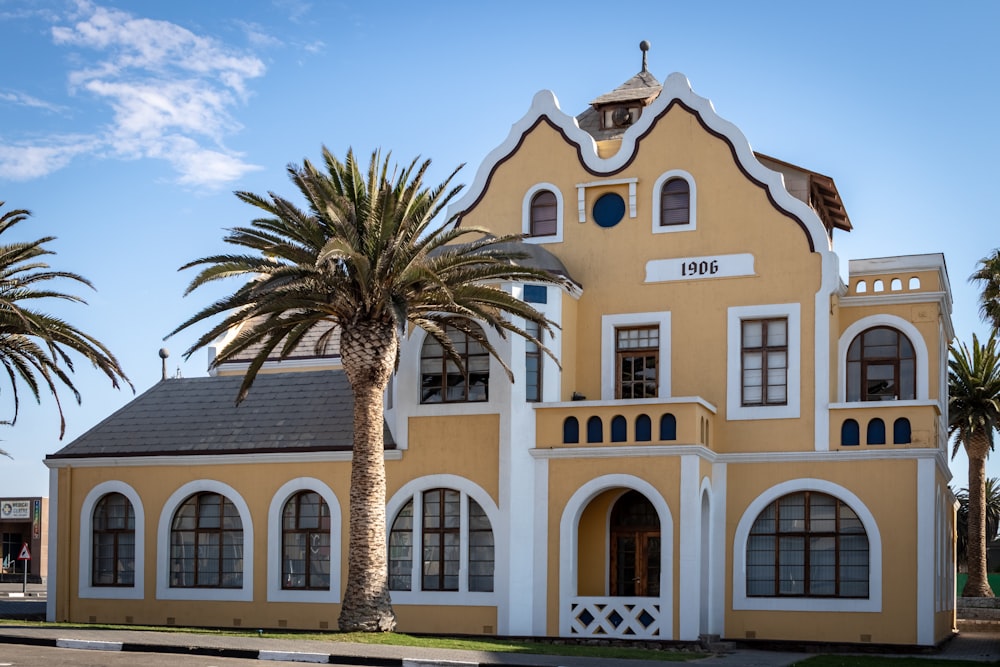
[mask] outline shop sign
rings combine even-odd
[[[15,519],[31,519],[31,501],[27,500],[0,500],[0,520]]]

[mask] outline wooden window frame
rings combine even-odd
[[[170,588],[239,589],[243,587],[243,563],[246,546],[244,542],[244,531],[240,514],[234,503],[226,496],[213,491],[201,491],[188,497],[175,510],[171,524],[170,557]],[[211,496],[217,496],[219,500],[218,526],[203,525],[203,520],[209,518],[203,514],[202,509],[206,504],[201,502]],[[180,514],[192,502],[194,507],[194,527],[190,529],[179,528]],[[218,555],[215,559],[199,555],[200,548],[211,548],[218,546]],[[225,549],[229,546],[239,546],[239,558],[226,559]],[[192,534],[194,540],[189,544],[178,543],[177,537],[182,533]],[[218,583],[202,583],[202,575],[209,576],[213,573],[217,576]],[[236,520],[238,528],[226,527],[227,517]],[[225,571],[224,564],[231,559],[235,565],[233,571]],[[183,574],[191,575],[191,583],[181,583]],[[177,548],[189,552],[190,556],[176,555]],[[216,545],[211,544],[210,536],[216,536],[218,540]],[[182,565],[191,563],[191,569],[185,570]],[[214,562],[214,569],[207,566]],[[228,578],[233,583],[224,583]],[[226,537],[230,538],[228,545]]]
[[[529,205],[529,232],[531,237],[548,237],[558,235],[559,227],[559,202],[557,196],[551,190],[543,189],[534,194]],[[546,201],[540,202],[543,197]]]
[[[788,372],[790,363],[789,354],[789,322],[787,317],[768,317],[764,318],[748,318],[740,321],[740,372],[741,384],[740,389],[741,407],[784,406],[788,404]],[[746,401],[746,381],[747,369],[745,363],[747,354],[759,354],[761,361],[761,396],[760,401]],[[769,372],[768,359],[769,353],[783,352],[785,357],[784,376],[784,381],[781,385],[769,383]],[[746,324],[760,323],[762,331],[760,347],[747,347],[745,340],[745,330]],[[785,342],[781,345],[770,345],[767,340],[769,324],[775,322],[780,322],[784,324],[785,334]],[[784,398],[780,400],[770,400],[767,395],[770,387],[784,386]]]
[[[660,188],[660,214],[659,223],[661,227],[685,226],[690,225],[691,217],[691,189],[690,184],[686,179],[679,176],[675,176],[666,180]],[[682,194],[684,198],[684,206],[675,206],[667,207],[668,202],[675,203],[669,199],[673,197],[680,197]],[[668,221],[671,216],[667,212],[684,210],[683,220],[679,219]],[[683,190],[672,191],[678,183],[683,185]]]
[[[283,508],[281,520],[282,570],[281,585],[283,590],[329,590],[331,578],[331,518],[329,506],[319,493],[309,490],[301,490],[287,500]],[[288,542],[291,536],[304,536],[305,549],[301,561],[303,569],[301,573],[291,572],[287,549],[296,547]],[[304,500],[311,496],[315,497],[315,503],[318,507],[317,527],[303,526],[304,518],[301,509]],[[322,575],[313,571],[314,562],[324,562],[324,552],[327,568],[325,584],[315,583]],[[292,585],[292,576],[303,576],[303,585]],[[292,526],[286,525],[290,521]]]
[[[420,404],[485,402],[489,400],[490,353],[485,346],[468,333],[451,325],[445,325],[445,333],[455,343],[459,343],[464,352],[460,350],[458,354],[462,362],[461,368],[455,369],[448,367],[454,363],[442,346],[440,356],[428,354],[428,346],[437,342],[430,334],[425,338],[420,354]],[[470,398],[470,364],[474,359],[485,360],[485,387],[481,398]],[[448,374],[462,376],[462,387],[461,395],[456,397],[449,396]],[[428,372],[426,362],[438,360],[440,371]],[[438,377],[435,384],[427,384],[428,378]],[[476,352],[469,352],[475,346]],[[428,400],[436,396],[438,400]]]
[[[747,569],[746,582],[746,598],[779,598],[870,599],[871,544],[860,517],[847,503],[832,495],[817,491],[798,491],[779,497],[767,505],[754,521],[749,532],[746,548],[745,565]],[[843,594],[841,576],[842,537],[864,537],[867,557],[864,577],[856,579],[854,583],[863,582],[865,593],[860,595]],[[834,594],[811,593],[812,580],[811,559],[814,549],[810,546],[814,540],[834,540],[833,554]],[[802,593],[781,592],[781,581],[782,555],[789,552],[782,552],[782,538],[800,540],[802,544]],[[754,537],[772,538],[774,543],[774,566],[773,578],[756,580],[751,577],[751,564],[750,549]],[[820,496],[834,500],[834,530],[812,530],[812,496]],[[781,530],[781,513],[782,501],[800,495],[804,497],[804,507],[801,530]],[[846,532],[842,525],[844,509],[853,516],[853,520],[860,526],[860,531]],[[773,589],[767,593],[751,593],[752,583],[773,582]],[[757,528],[763,520],[772,521],[774,528],[769,531]],[[773,518],[765,519],[765,515],[773,509]]]
[[[119,492],[110,492],[101,497],[95,505],[92,517],[91,568],[91,585],[95,587],[133,587],[135,583],[135,551],[136,547],[135,512],[131,502],[125,495]],[[116,517],[111,517],[108,512],[110,500],[118,496],[126,509],[124,519],[126,525],[122,528],[108,528],[109,520]],[[102,543],[100,536],[110,537],[112,549],[110,570],[101,568],[98,563],[107,559],[98,557],[98,550]],[[124,558],[120,548],[131,546],[132,555]],[[99,574],[101,577],[111,574],[111,581],[98,581]],[[131,545],[123,543],[125,537],[131,537]],[[126,573],[131,574],[131,579],[126,581],[122,575]],[[123,563],[131,563],[131,568],[119,566]]]
[[[858,334],[849,344],[845,358],[846,370],[846,396],[848,402],[872,402],[892,400],[914,400],[917,393],[917,359],[916,350],[911,340],[901,331],[891,326],[880,325],[868,328]],[[895,345],[896,351],[895,356],[873,357],[866,357],[866,335],[881,330],[891,331],[896,337]],[[868,371],[871,366],[892,366],[894,394],[877,394],[873,397],[868,394]],[[903,397],[902,389],[904,377],[902,367],[903,362],[909,362],[912,376],[909,380],[912,391]],[[905,354],[903,349],[904,341],[909,348],[909,356]],[[856,369],[856,380],[851,380],[852,368]],[[886,347],[872,344],[867,344],[873,347]]]
[[[630,386],[633,390],[627,398],[657,398],[659,394],[659,389],[661,378],[660,347],[660,338],[661,334],[659,325],[636,325],[614,327],[615,379],[615,399],[623,399],[625,386]],[[629,357],[637,357],[642,355],[646,360],[653,359],[655,363],[655,385],[652,394],[646,392],[646,380],[639,380],[633,379],[626,382],[623,378],[623,360]],[[655,333],[655,340],[650,335],[651,344],[641,347],[622,347],[621,334],[632,331],[646,331]],[[642,396],[635,396],[634,390],[637,385],[642,387]]]

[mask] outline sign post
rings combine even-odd
[[[27,542],[23,543],[23,544],[19,554],[16,560],[24,561],[23,565],[24,571],[24,578],[23,582],[22,593],[26,593],[27,574],[31,557]]]

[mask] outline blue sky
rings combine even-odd
[[[953,287],[955,331],[961,341],[987,332],[977,315],[977,291],[967,282],[977,260],[1000,244],[995,212],[998,96],[1000,2],[956,2],[943,12],[939,2],[839,2],[832,6],[796,2],[608,3],[470,2],[331,2],[220,0],[69,2],[62,0],[0,0],[0,201],[34,215],[16,230],[22,239],[54,235],[52,266],[80,273],[96,284],[86,306],[54,305],[51,310],[106,343],[119,358],[140,393],[160,379],[159,348],[169,347],[168,372],[189,377],[206,375],[206,354],[182,358],[196,331],[163,341],[164,335],[219,293],[208,290],[182,297],[190,276],[177,270],[184,262],[222,250],[223,229],[248,223],[254,210],[234,198],[233,190],[294,195],[284,167],[319,157],[322,144],[342,156],[349,146],[364,156],[380,146],[405,162],[417,156],[433,158],[432,183],[463,162],[459,182],[470,183],[480,162],[527,110],[536,91],[551,88],[567,113],[578,114],[595,97],[618,86],[640,69],[639,41],[650,40],[649,69],[662,81],[676,70],[746,135],[755,150],[834,177],[856,230],[834,238],[845,276],[848,259],[943,251]],[[16,425],[0,430],[0,446],[16,458],[0,460],[0,496],[48,495],[48,476],[42,457],[61,448],[54,402],[45,397],[39,405],[26,401]],[[132,393],[113,390],[105,378],[81,362],[74,379],[84,396],[81,407],[65,395],[69,442],[128,401]],[[964,453],[954,460],[955,486],[966,485]],[[9,388],[0,385],[0,418],[10,416]],[[1000,455],[987,472],[1000,477]]]

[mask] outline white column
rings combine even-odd
[[[917,577],[916,585],[917,595],[916,619],[917,623],[917,645],[934,645],[935,608],[934,601],[935,559],[940,556],[936,553],[934,540],[935,460],[930,458],[922,458],[917,461],[917,528],[916,539]]]
[[[701,505],[699,489],[699,458],[694,455],[683,455],[681,459],[680,482],[679,551],[679,575],[678,608],[679,627],[678,640],[689,641],[697,640],[699,634],[700,608],[700,588],[702,560],[701,547]]]

